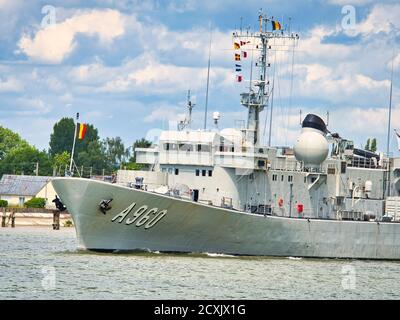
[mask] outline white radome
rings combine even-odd
[[[298,138],[295,144],[294,149],[294,153],[297,160],[303,162],[307,166],[319,166],[327,158],[329,150],[329,146],[326,137],[318,130],[310,128],[303,128],[301,135]]]

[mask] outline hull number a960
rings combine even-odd
[[[136,207],[136,203],[134,202],[111,220],[111,222],[115,222],[122,223],[125,221],[125,225],[131,225],[135,224],[136,227],[140,227],[144,226],[145,229],[149,229],[156,225],[159,221],[165,217],[167,213],[167,210],[158,211],[158,208],[153,208],[149,209],[147,205],[144,205],[138,208],[134,211],[134,208]],[[130,215],[133,210],[134,213]]]

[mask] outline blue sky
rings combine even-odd
[[[330,113],[329,128],[360,145],[369,137],[378,137],[378,148],[385,150],[391,62],[395,67],[393,126],[400,128],[400,95],[399,91],[400,51],[400,4],[396,1],[344,0],[261,1],[215,0],[140,0],[42,1],[0,0],[0,124],[15,131],[40,149],[48,148],[49,137],[54,123],[62,117],[72,117],[80,111],[81,121],[92,123],[97,127],[102,138],[120,136],[127,145],[144,136],[151,140],[161,130],[175,127],[177,119],[184,113],[187,90],[191,88],[196,104],[193,127],[202,128],[206,83],[209,30],[210,23],[213,36],[209,123],[213,110],[221,113],[221,127],[233,127],[235,121],[246,118],[245,109],[239,104],[239,93],[246,89],[246,82],[238,84],[235,80],[231,33],[239,27],[242,16],[244,27],[256,28],[258,12],[260,8],[285,24],[291,16],[293,31],[300,33],[300,42],[296,45],[292,96],[290,100],[291,54],[289,50],[275,52],[275,45],[270,57],[277,73],[274,118],[272,140],[275,145],[292,144],[299,133],[299,111],[317,113],[324,117],[328,109]],[[356,20],[350,29],[342,26],[342,8],[347,5],[354,6]],[[47,15],[41,11],[46,4],[55,7],[55,26],[41,25]],[[244,61],[244,77],[248,79],[249,61]],[[392,134],[392,151],[398,147]],[[265,111],[260,124],[264,129]]]

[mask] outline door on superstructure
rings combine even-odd
[[[192,199],[194,202],[198,202],[199,196],[199,191],[198,189],[194,189],[192,192]]]

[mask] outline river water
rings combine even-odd
[[[315,259],[248,257],[235,257],[205,253],[201,254],[166,254],[160,253],[102,254],[77,251],[75,232],[73,228],[63,228],[56,232],[49,228],[31,227],[0,228],[0,299],[400,299],[400,262]]]

